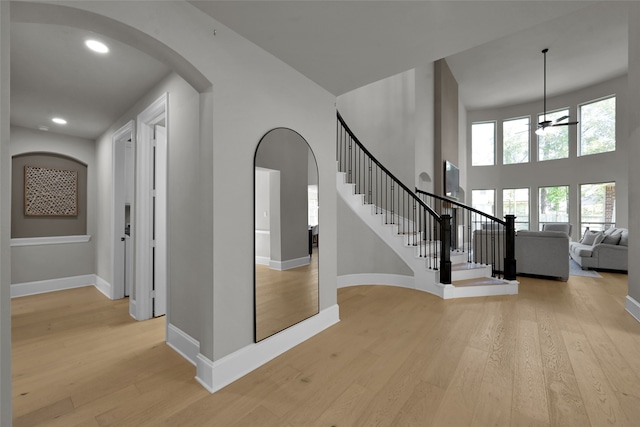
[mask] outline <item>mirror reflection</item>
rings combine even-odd
[[[296,131],[283,128],[277,128],[267,133],[261,140],[256,150],[254,163],[255,175],[254,199],[255,217],[255,338],[257,342],[319,313],[318,290],[318,246],[320,238],[318,220],[318,170],[314,155],[307,143]]]

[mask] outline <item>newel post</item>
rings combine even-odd
[[[450,258],[451,244],[451,215],[442,214],[441,217],[441,239],[440,262],[440,283],[445,284],[451,284],[451,262]]]
[[[516,280],[516,270],[515,247],[515,215],[506,215],[505,219],[506,221],[506,237],[505,248],[504,271],[504,280]]]

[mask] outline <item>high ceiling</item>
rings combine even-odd
[[[542,48],[549,48],[549,95],[571,90],[626,73],[627,66],[627,22],[625,2],[554,1],[222,1],[192,1],[194,5],[298,70],[328,90],[337,95],[423,64],[446,58],[459,84],[462,100],[469,109],[505,105],[542,98]]]
[[[624,74],[627,68],[627,22],[625,2],[551,1],[276,1],[218,1],[190,2],[195,6],[290,65],[336,96],[378,80],[442,58],[446,59],[459,84],[462,102],[470,109],[500,106],[540,99],[542,90],[542,48],[548,48],[548,95],[552,96]],[[101,37],[113,50],[106,56],[98,56],[88,51],[82,43],[92,32],[65,26],[12,22],[11,36],[12,74],[12,123],[31,128],[46,125],[52,131],[94,139],[171,70],[153,58],[123,43]],[[70,123],[64,128],[58,128],[49,121],[52,114],[65,115]]]

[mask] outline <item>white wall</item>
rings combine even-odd
[[[175,73],[171,73],[137,102],[97,140],[99,192],[98,206],[99,230],[97,238],[97,274],[110,283],[112,279],[112,255],[111,246],[113,241],[112,206],[113,189],[112,172],[112,135],[130,120],[135,120],[140,113],[163,94],[168,92],[168,178],[168,221],[168,308],[169,320],[172,324],[193,337],[199,336],[199,319],[191,313],[192,307],[198,306],[201,267],[196,256],[179,256],[199,249],[201,232],[198,225],[201,221],[199,205],[200,197],[199,167],[193,167],[199,163],[199,102],[199,93]]]
[[[10,126],[11,156],[34,152],[60,154],[77,160],[87,165],[87,234],[93,236],[91,240],[85,243],[62,244],[14,247],[11,250],[11,283],[16,284],[37,281],[86,275],[95,273],[95,237],[97,223],[96,218],[96,153],[94,141],[14,126]]]
[[[628,227],[628,197],[629,187],[628,172],[629,144],[628,133],[627,78],[623,76],[579,91],[556,97],[547,100],[548,111],[569,107],[571,119],[577,118],[577,105],[613,94],[617,95],[616,152],[577,157],[577,136],[576,127],[570,127],[570,154],[568,159],[537,162],[537,151],[536,140],[532,137],[530,147],[530,163],[513,165],[483,166],[471,166],[471,150],[469,145],[467,154],[467,179],[469,184],[466,193],[467,203],[471,204],[471,189],[496,189],[496,217],[502,217],[502,188],[530,188],[531,210],[531,229],[537,229],[538,214],[537,209],[538,186],[570,185],[570,221],[573,225],[573,238],[577,240],[579,232],[579,184],[616,181],[616,224],[621,227]],[[469,144],[471,144],[471,122],[497,120],[497,160],[500,164],[502,157],[501,144],[501,120],[529,115],[533,124],[537,123],[537,115],[542,113],[542,102],[536,102],[499,109],[492,109],[468,112],[466,133]]]
[[[414,162],[415,172],[415,186],[422,190],[434,193],[435,155],[434,124],[434,83],[434,63],[429,64],[416,68],[414,73],[415,81],[415,118],[414,122],[415,126],[415,158]],[[419,177],[423,173],[428,176],[428,180],[424,180]],[[411,183],[407,183],[411,189]]]
[[[342,198],[338,198],[338,234],[339,238],[338,253],[338,275],[361,274],[386,274],[407,276],[414,277],[414,272],[371,228],[358,217]]]
[[[368,151],[402,182],[412,190],[415,180],[416,134],[414,124],[416,104],[415,100],[416,86],[415,70],[412,70],[381,80],[339,96],[337,100],[338,110],[349,127]],[[420,111],[426,114],[426,107]]]
[[[629,147],[628,158],[624,165],[628,165],[629,183],[637,183],[629,188],[629,210],[631,214],[629,220],[630,237],[629,242],[629,249],[628,296],[640,303],[640,266],[633,261],[640,259],[640,215],[636,214],[640,211],[640,190],[637,185],[640,181],[640,169],[637,164],[640,157],[640,22],[640,3],[634,3],[629,6],[629,63],[628,86],[628,103],[629,107],[627,115],[629,122]],[[636,318],[640,320],[638,311],[636,309]]]
[[[170,248],[170,256],[185,265],[194,262],[201,266],[201,280],[185,295],[196,302],[186,310],[171,308],[171,320],[184,317],[184,321],[196,329],[187,331],[200,341],[200,353],[214,361],[253,343],[254,312],[253,301],[253,155],[261,136],[274,127],[286,127],[296,130],[306,139],[316,155],[320,172],[319,189],[321,201],[320,222],[323,227],[323,243],[320,248],[320,311],[337,303],[336,281],[335,107],[335,97],[277,59],[185,2],[154,2],[151,20],[148,2],[80,2],[67,4],[71,7],[91,11],[126,24],[155,39],[191,63],[212,85],[212,89],[200,92],[199,158],[181,166],[192,168],[202,184],[197,188],[181,187],[180,192],[196,192],[201,201],[195,208],[202,212],[200,227],[186,221],[200,237],[181,253]],[[169,206],[175,201],[170,183]],[[181,179],[170,167],[170,179]]]

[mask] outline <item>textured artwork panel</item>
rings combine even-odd
[[[78,216],[78,172],[74,170],[65,170],[31,166],[25,166],[25,189],[24,193],[25,209],[25,215],[30,216]]]

